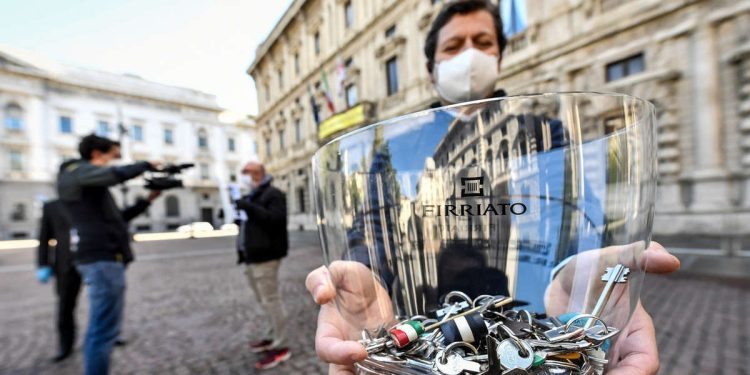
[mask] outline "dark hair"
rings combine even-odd
[[[87,160],[91,160],[93,151],[97,150],[103,153],[107,153],[111,150],[113,146],[119,147],[120,143],[116,141],[111,140],[107,138],[101,137],[94,134],[91,134],[84,137],[80,142],[78,148],[81,158]]]
[[[488,0],[458,0],[446,4],[434,20],[426,37],[424,51],[427,61],[428,72],[432,73],[434,66],[437,47],[438,35],[441,29],[457,14],[466,14],[478,11],[485,11],[491,14],[493,20],[501,56],[505,48],[507,41],[503,33],[503,27],[498,8]]]

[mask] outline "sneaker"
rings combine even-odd
[[[272,349],[273,340],[264,339],[259,341],[251,342],[249,345],[251,352],[256,353],[261,353],[269,350]]]
[[[256,362],[255,367],[260,370],[263,370],[275,367],[282,362],[287,360],[292,356],[288,348],[282,348],[280,349],[271,350],[267,352],[267,356]]]

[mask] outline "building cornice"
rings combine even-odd
[[[353,34],[339,47],[320,60],[316,68],[312,70],[301,78],[297,80],[297,83],[281,93],[276,101],[261,113],[257,115],[256,123],[261,123],[267,121],[268,115],[277,113],[280,105],[295,96],[290,94],[300,90],[304,90],[305,85],[314,81],[313,77],[320,74],[321,71],[328,69],[330,64],[335,64],[335,59],[340,56],[343,58],[345,56],[344,52],[364,37],[370,33],[378,34],[372,25],[382,21],[382,17],[372,17],[369,22],[364,25]],[[386,8],[382,10],[381,14],[390,14],[392,9],[400,4],[396,1]],[[264,57],[260,55],[256,55],[256,61],[251,68],[255,67],[259,61]],[[250,68],[247,73],[250,74]],[[316,100],[320,99],[316,97]]]
[[[257,47],[254,61],[247,70],[247,74],[252,76],[252,73],[263,58],[291,22],[300,11],[307,1],[308,0],[294,0],[293,2],[285,12],[278,23],[274,27],[266,39]]]
[[[10,66],[0,67],[0,72],[4,72],[10,74],[39,80],[48,87],[55,86],[66,87],[77,90],[88,90],[116,96],[123,98],[129,98],[173,105],[181,107],[186,107],[218,113],[223,110],[220,106],[203,105],[193,102],[175,100],[171,100],[155,95],[141,95],[123,90],[121,91],[108,89],[104,87],[93,84],[88,84],[85,82],[73,82],[60,77],[56,77],[42,70],[34,69],[28,69]]]

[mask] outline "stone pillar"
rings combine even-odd
[[[723,161],[721,155],[721,133],[723,121],[721,109],[721,94],[719,74],[719,58],[716,44],[715,31],[711,25],[706,24],[697,29],[690,42],[690,54],[689,59],[693,61],[691,74],[692,92],[691,104],[693,121],[694,147],[694,156],[693,177],[715,176],[721,173]]]

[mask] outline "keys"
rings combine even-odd
[[[569,329],[564,326],[560,326],[544,332],[543,334],[547,340],[553,343],[564,341],[574,341],[582,336],[584,336],[585,332],[584,328],[580,327],[572,327]]]
[[[465,372],[474,373],[478,373],[482,371],[481,365],[476,362],[467,360],[457,353],[451,353],[446,356],[439,354],[434,367],[442,374],[447,375],[460,375]]]
[[[511,330],[515,336],[520,338],[524,338],[528,337],[533,330],[531,325],[525,322],[513,320],[509,320],[502,323]]]
[[[453,314],[461,311],[469,307],[469,305],[466,301],[462,301],[436,311],[435,313],[438,319],[442,319],[444,317],[449,316]]]
[[[607,362],[606,351],[608,340],[619,332],[618,328],[609,326],[603,318],[595,315],[603,313],[603,308],[616,285],[627,281],[628,270],[622,264],[607,270],[602,277],[607,283],[594,311],[561,320],[522,310],[506,310],[499,308],[513,301],[507,297],[481,296],[473,300],[457,291],[446,295],[446,302],[439,310],[428,311],[410,318],[399,316],[400,321],[389,327],[382,327],[374,332],[364,332],[360,341],[370,355],[363,361],[356,364],[363,374],[440,375],[601,375]],[[589,327],[584,327],[589,321],[593,321]]]
[[[591,314],[596,317],[600,317],[614,289],[614,286],[619,283],[623,283],[627,282],[627,277],[630,272],[629,268],[626,267],[621,264],[615,266],[607,269],[601,280],[607,282]],[[591,327],[596,320],[590,318],[584,326],[586,329]]]

